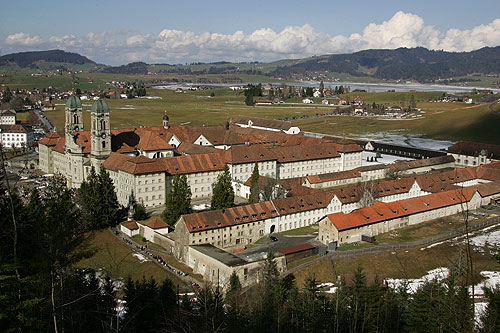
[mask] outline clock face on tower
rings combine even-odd
[[[78,132],[79,131],[79,127],[77,126],[75,126],[74,131]]]
[[[105,139],[106,138],[106,134],[104,133],[101,135],[102,139]]]

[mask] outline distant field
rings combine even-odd
[[[438,92],[415,92],[411,93],[399,92],[395,93],[384,92],[380,93],[352,93],[344,95],[352,101],[359,94],[367,104],[408,105],[412,93],[417,101],[417,107],[422,109],[420,117],[407,119],[378,119],[374,117],[361,117],[341,116],[301,119],[294,121],[302,130],[336,135],[361,136],[377,132],[396,132],[400,134],[420,134],[430,138],[453,140],[468,140],[500,144],[500,137],[497,132],[500,127],[500,117],[490,111],[487,105],[473,106],[463,103],[430,103],[425,101],[442,95]],[[319,105],[286,104],[278,106],[249,107],[245,105],[243,94],[225,89],[218,89],[188,92],[180,94],[170,90],[160,89],[148,89],[148,96],[159,96],[163,99],[138,99],[106,100],[111,110],[111,127],[117,128],[160,125],[165,111],[169,116],[172,124],[188,123],[195,126],[221,124],[230,119],[242,115],[277,119],[308,116],[313,116],[318,113],[325,113],[332,109]],[[45,113],[60,131],[64,124],[64,101],[56,101],[56,110]],[[84,125],[88,130],[90,123],[90,109],[91,101],[84,101]],[[216,97],[209,97],[213,93]]]

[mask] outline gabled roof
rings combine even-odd
[[[328,215],[328,219],[333,223],[337,230],[341,231],[359,227],[383,221],[410,215],[470,201],[476,190],[471,188],[465,188],[430,194],[425,196],[387,203],[377,201],[371,206],[363,208],[347,214],[341,212]]]
[[[55,146],[60,138],[61,138],[59,134],[56,131],[45,136],[40,140],[39,139],[39,144],[42,144],[48,146]]]
[[[167,228],[170,226],[158,217],[154,217],[149,220],[144,222],[140,222],[144,225],[152,229],[158,229]]]
[[[1,132],[6,133],[27,133],[32,131],[30,130],[25,127],[21,125],[0,125],[0,128]]]
[[[274,217],[327,207],[333,196],[329,193],[323,192],[318,192],[317,194],[304,196],[279,199],[241,206],[234,207],[220,210],[208,211],[184,215],[182,215],[178,223],[185,223],[187,229],[190,233],[204,231],[254,222],[256,222]]]
[[[456,143],[448,148],[448,153],[458,154],[462,155],[473,156],[479,156],[482,151],[487,158],[498,160],[500,159],[500,145],[488,144],[474,142],[462,141]]]
[[[342,171],[331,173],[307,176],[306,178],[310,184],[314,184],[326,182],[331,181],[361,177],[361,173],[359,171],[355,170],[348,170],[346,171]]]
[[[302,243],[304,244],[300,244],[293,246],[279,249],[278,252],[282,253],[286,255],[292,254],[304,251],[315,249],[316,247],[312,245],[307,243]]]
[[[127,220],[129,221],[122,222],[121,225],[122,226],[130,230],[136,230],[140,228],[135,220]]]

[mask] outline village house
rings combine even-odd
[[[33,130],[29,127],[25,127],[21,125],[0,125],[0,144],[7,149],[11,149],[24,148],[32,147],[34,142],[34,134]]]
[[[1,110],[0,113],[0,125],[15,125],[16,123],[16,111],[14,110]]]

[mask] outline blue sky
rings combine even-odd
[[[3,18],[0,22],[0,46],[2,54],[19,51],[58,48],[81,53],[97,61],[112,64],[120,64],[138,60],[175,63],[193,61],[246,60],[269,60],[307,56],[317,53],[333,53],[350,52],[368,48],[387,48],[420,46],[458,51],[466,51],[484,46],[500,46],[500,0],[464,1],[460,0],[382,1],[259,1],[228,1],[224,0],[206,1],[116,1],[112,0],[96,1],[20,1],[2,3]]]

